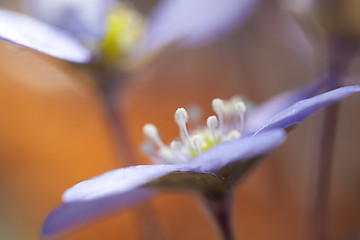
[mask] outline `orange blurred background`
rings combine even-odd
[[[95,85],[87,75],[69,64],[4,41],[0,41],[0,239],[14,240],[23,239],[40,239],[39,232],[45,216],[59,203],[62,192],[76,183],[114,168],[124,166],[127,161],[116,157],[101,99]],[[129,75],[129,83],[122,99],[131,142],[139,163],[148,164],[148,160],[140,151],[140,145],[144,138],[141,131],[143,124],[150,122],[158,126],[164,141],[168,142],[177,135],[177,127],[173,119],[175,108],[198,104],[203,110],[202,123],[211,113],[211,100],[216,97],[225,98],[240,94],[258,103],[282,91],[308,83],[322,74],[324,70],[324,44],[321,40],[309,46],[300,36],[292,20],[283,9],[269,4],[262,9],[245,27],[219,43],[163,56],[146,67]],[[291,133],[287,142],[274,152],[237,187],[233,213],[233,226],[238,239],[305,239],[308,207],[312,194],[320,134],[321,114],[316,114]],[[64,240],[112,239],[219,239],[218,232],[195,194],[190,193],[169,191],[136,208],[111,216],[63,237]],[[360,160],[360,130],[358,126],[360,116],[356,111],[360,97],[354,96],[344,101],[342,105],[336,150],[336,159],[333,172],[330,217],[330,239],[349,239],[360,234]],[[357,77],[360,65],[356,60],[352,67],[352,79]],[[269,22],[273,23],[270,32],[268,26]]]

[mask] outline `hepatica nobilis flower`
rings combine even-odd
[[[44,236],[54,236],[82,224],[114,211],[129,208],[135,204],[145,200],[164,189],[179,189],[192,190],[200,194],[204,200],[222,199],[226,196],[231,196],[232,190],[236,183],[260,158],[283,142],[286,136],[285,129],[289,130],[308,116],[318,110],[342,99],[352,94],[360,91],[360,86],[346,86],[312,97],[303,99],[311,92],[311,88],[307,88],[282,94],[255,108],[250,112],[246,103],[239,98],[234,98],[228,101],[216,99],[212,102],[213,108],[216,115],[210,116],[205,127],[192,130],[188,130],[186,125],[188,118],[186,110],[180,107],[176,112],[175,118],[180,130],[180,137],[168,145],[162,142],[156,127],[151,124],[146,124],[143,129],[146,136],[157,145],[157,149],[148,152],[153,160],[162,164],[135,166],[113,170],[88,180],[82,182],[65,191],[62,197],[64,203],[51,212],[43,226],[42,232]]]
[[[140,35],[142,24],[141,16],[132,8],[129,5],[112,0],[90,0],[86,1],[78,0],[58,0],[54,1],[38,0],[24,0],[24,4],[26,8],[35,18],[22,14],[3,9],[0,9],[0,38],[41,52],[67,61],[79,63],[86,63],[95,60],[99,58],[112,61],[122,59],[125,53],[134,47]]]
[[[247,21],[255,11],[257,6],[261,0],[216,0],[210,2],[206,0],[162,0],[156,5],[147,22],[147,27],[144,32],[144,35],[138,49],[135,50],[134,56],[143,57],[160,50],[164,47],[175,44],[178,47],[192,47],[213,42],[226,35]]]

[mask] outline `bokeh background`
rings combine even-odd
[[[27,239],[40,239],[39,233],[42,222],[51,209],[60,203],[62,191],[78,182],[112,169],[127,165],[127,160],[117,158],[99,93],[90,77],[75,66],[22,47],[0,40],[0,239],[12,240]],[[196,104],[203,109],[202,124],[211,113],[211,100],[216,97],[227,98],[236,95],[243,95],[257,104],[282,91],[300,86],[319,78],[326,70],[326,47],[323,33],[316,24],[297,22],[284,5],[277,1],[267,1],[246,25],[229,36],[213,44],[160,56],[146,66],[128,75],[129,83],[120,101],[125,105],[126,126],[130,135],[131,144],[140,164],[150,163],[140,150],[140,145],[144,139],[141,131],[143,124],[150,122],[157,125],[166,143],[177,135],[177,127],[172,117],[177,107],[185,107]],[[308,119],[289,135],[287,142],[273,152],[237,186],[233,212],[233,226],[238,239],[306,239],[306,231],[309,205],[313,192],[321,125],[322,113],[318,113]],[[61,238],[65,240],[108,239],[219,239],[218,232],[195,194],[187,192],[169,191],[144,204],[124,212],[110,216]],[[330,239],[358,239],[360,235],[360,133],[359,95],[342,101],[335,154],[336,158],[332,178],[330,220]],[[353,83],[359,77],[360,61],[356,58],[352,64],[350,78]],[[136,6],[146,15],[155,1],[135,1]],[[19,10],[18,2],[2,0],[1,7]],[[300,29],[301,24],[306,31],[305,36]]]

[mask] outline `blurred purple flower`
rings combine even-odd
[[[107,13],[112,0],[95,0],[85,1],[77,0],[73,1],[63,0],[50,1],[40,0],[27,0],[26,4],[33,15],[41,20],[38,20],[22,14],[2,9],[0,9],[0,38],[17,44],[25,46],[55,57],[73,62],[82,63],[89,62],[92,57],[92,52],[86,45],[91,42],[101,41],[105,35],[106,29]]]
[[[107,25],[107,20],[109,9],[114,0],[89,0],[85,1],[81,0],[54,0],[50,1],[44,0],[23,0],[26,10],[34,17],[47,23],[60,28],[77,37],[86,41],[93,39],[93,41],[102,41],[106,33]]]
[[[222,37],[248,20],[261,0],[215,0],[211,1],[205,0],[163,0],[156,6],[149,19],[148,23],[148,27],[144,35],[143,41],[136,55],[141,56],[154,52],[170,44],[177,43],[181,46],[194,46],[207,43],[213,41]]]
[[[244,125],[243,117],[244,106],[238,99],[227,102],[213,100],[213,107],[218,116],[219,122],[214,115],[208,118],[208,126],[212,131],[197,130],[195,135],[189,137],[185,124],[187,116],[185,110],[179,108],[175,116],[180,128],[182,138],[190,144],[173,142],[170,148],[162,143],[155,128],[151,126],[144,132],[157,143],[160,149],[153,157],[173,164],[142,165],[113,170],[75,185],[64,193],[62,199],[64,203],[54,210],[45,221],[42,231],[43,236],[54,236],[105,214],[110,213],[114,210],[125,209],[147,199],[165,188],[193,190],[206,197],[217,196],[223,196],[230,192],[238,180],[243,177],[262,155],[266,154],[283,142],[286,136],[284,129],[288,129],[299,123],[308,116],[318,110],[342,99],[352,94],[360,91],[360,86],[346,86],[313,97],[307,98],[312,91],[308,88],[298,90],[285,93],[260,106],[261,111],[268,112],[257,121],[258,128],[254,131],[249,123],[260,116],[256,109],[248,115]],[[241,125],[235,126],[231,120],[224,125],[226,118],[234,120],[236,116],[240,117],[235,123]],[[199,138],[204,141],[199,148]],[[235,131],[227,128],[230,126],[235,127]],[[318,89],[319,85],[315,85],[312,89]],[[229,111],[235,114],[229,117]],[[219,126],[214,134],[217,122]],[[283,108],[279,110],[278,105],[279,103]],[[229,107],[233,106],[232,111]]]

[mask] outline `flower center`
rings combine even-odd
[[[102,53],[107,61],[115,64],[120,61],[124,61],[127,56],[134,48],[137,44],[141,36],[143,31],[144,23],[142,16],[132,7],[128,4],[124,3],[119,4],[121,5],[113,7],[111,10],[108,17],[108,32],[106,36],[101,45]]]
[[[217,98],[212,100],[212,107],[216,115],[209,116],[207,119],[207,127],[196,129],[192,131],[188,131],[186,124],[189,122],[189,116],[187,112],[184,108],[178,108],[175,113],[175,120],[179,127],[179,139],[172,141],[169,146],[163,143],[156,127],[152,124],[144,124],[143,131],[146,137],[152,141],[143,145],[143,151],[148,155],[156,162],[167,163],[173,164],[187,162],[211,148],[223,142],[239,138],[243,134],[246,105],[242,98],[238,97],[234,97],[227,101]],[[159,149],[155,150],[154,145]]]

